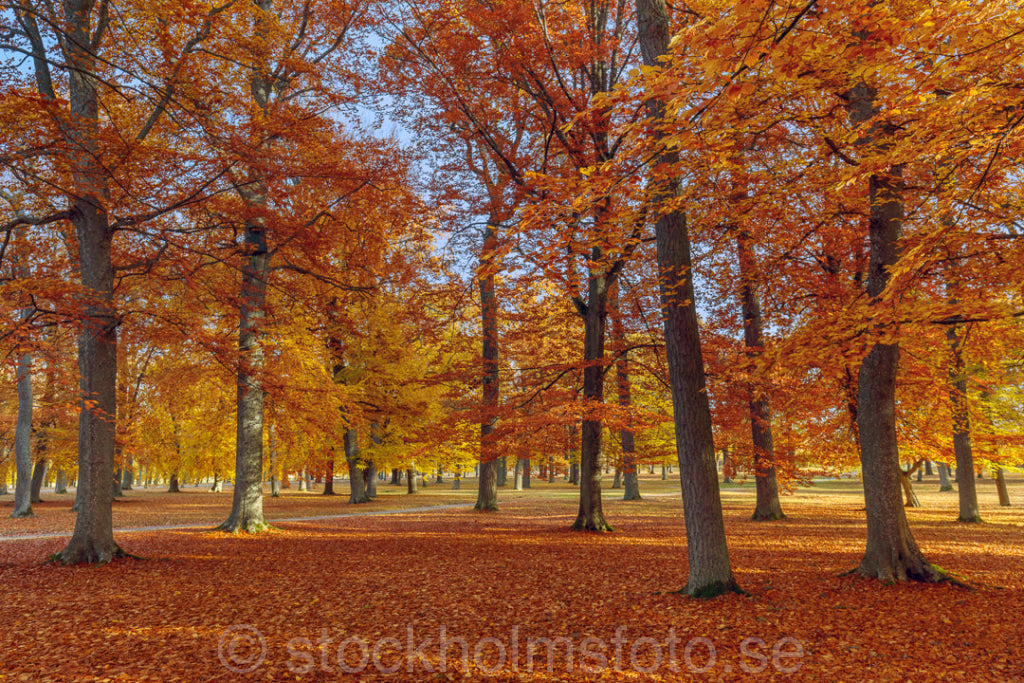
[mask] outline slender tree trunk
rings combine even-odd
[[[974,464],[970,433],[970,419],[968,411],[966,370],[963,358],[963,330],[957,325],[950,325],[947,330],[947,339],[951,355],[949,374],[950,387],[949,394],[951,408],[954,452],[956,460],[956,478],[959,503],[959,512],[958,521],[976,523],[982,521],[979,510],[975,480],[973,476]]]
[[[733,477],[732,479],[733,469],[731,459],[730,451],[728,447],[721,449],[722,455],[722,462],[723,484],[729,484],[733,483]]]
[[[499,474],[499,469],[504,463],[504,458],[499,459],[497,448],[493,435],[497,419],[495,414],[500,400],[500,389],[498,331],[498,316],[492,260],[495,256],[497,248],[497,226],[492,219],[486,226],[480,260],[481,275],[479,280],[482,322],[482,357],[483,367],[482,386],[484,417],[481,423],[480,440],[480,463],[478,481],[478,496],[475,506],[475,510],[488,511],[497,510],[497,487],[504,484],[504,476]]]
[[[691,596],[706,597],[739,590],[732,574],[725,535],[704,371],[691,266],[689,237],[684,215],[678,209],[661,214],[661,205],[680,194],[679,178],[654,179],[655,192],[653,205],[659,214],[656,225],[657,256],[670,384],[673,402],[677,452],[688,547],[689,577],[684,591]],[[660,56],[667,54],[670,35],[667,7],[664,0],[636,0],[638,35],[644,63],[650,67],[658,67]],[[649,116],[656,121],[662,118],[664,110],[661,101],[648,101]],[[661,160],[670,168],[679,160],[674,154],[664,153]]]
[[[334,486],[334,464],[333,453],[331,458],[327,460],[324,473],[324,489],[321,495],[327,495],[331,496],[335,495]],[[350,470],[350,479],[352,475],[351,468]]]
[[[904,494],[905,500],[904,507],[921,507],[920,502],[914,491],[911,481],[909,473],[901,472],[900,479]]]
[[[628,354],[625,350],[626,344],[625,328],[619,302],[619,288],[617,282],[609,302],[609,307],[612,312],[612,333],[614,346],[619,350],[616,365],[616,379],[617,397],[619,406],[626,408],[632,405],[630,376]],[[621,467],[617,468],[612,488],[619,488],[620,476],[624,481],[623,501],[641,500],[637,470],[634,433],[631,429],[624,427],[620,430],[621,454]]]
[[[548,483],[554,483],[555,472],[554,471],[554,457],[549,455],[548,460]]]
[[[858,372],[857,422],[867,522],[866,552],[857,570],[863,575],[890,582],[911,580],[934,581],[942,578],[942,573],[926,561],[911,533],[900,495],[901,479],[895,417],[895,397],[899,350],[898,343],[874,342]],[[888,176],[872,175],[869,179],[869,269],[866,285],[867,294],[874,302],[881,296],[889,280],[889,271],[897,262],[903,215],[901,192],[900,167],[894,167]],[[861,81],[847,93],[849,117],[853,125],[863,125],[874,120],[877,91]],[[892,134],[875,123],[864,134],[862,145],[869,153],[884,150],[885,141],[879,137]]]
[[[265,317],[267,279],[270,263],[266,219],[258,215],[244,220],[245,260],[241,269],[241,287],[239,297],[239,316],[236,429],[236,454],[232,509],[226,521],[218,527],[223,531],[257,533],[270,527],[264,520],[262,491],[263,467],[264,390],[259,376],[264,364],[264,353],[258,336]],[[236,190],[247,207],[257,214],[267,204],[267,188],[264,179],[251,170],[247,183],[236,184]],[[272,76],[264,71],[265,64],[259,63],[250,78],[250,90],[255,104],[265,115],[273,89]],[[271,0],[255,0],[255,34],[267,40]],[[263,56],[257,56],[257,62],[261,62]]]
[[[32,474],[30,497],[32,503],[42,503],[41,494],[41,489],[49,466],[49,462],[46,458],[41,458],[35,462]]]
[[[776,462],[771,424],[771,413],[769,400],[762,390],[751,387],[748,406],[754,454],[756,493],[755,510],[751,519],[764,521],[777,520],[786,517],[781,509],[776,477]],[[744,341],[747,355],[753,362],[759,357],[764,344],[762,315],[757,286],[757,267],[748,229],[744,226],[736,229],[736,239],[741,281],[741,304],[744,323]]]
[[[377,498],[377,481],[378,479],[376,466],[374,461],[371,459],[366,461],[366,465],[364,469],[364,479],[366,496],[371,500]]]
[[[278,477],[279,465],[278,466],[279,459],[276,440],[276,428],[272,424],[269,429],[268,442],[270,465],[270,480],[271,496],[275,498],[280,497],[281,483]]]
[[[132,455],[128,455],[125,466],[122,470],[121,483],[121,491],[132,491],[134,478],[134,459]]]
[[[531,488],[531,458],[524,458],[522,464],[522,484],[524,489],[528,489]]]
[[[503,487],[507,486],[508,472],[508,465],[507,456],[502,456],[497,459],[496,473],[497,485],[499,487]]]
[[[1002,467],[997,467],[996,469],[995,482],[1000,506],[1006,507],[1010,507],[1011,504],[1005,479],[1004,471]]]
[[[418,488],[417,483],[415,466],[414,465],[406,469],[407,483],[407,494],[414,494],[418,493]]]
[[[514,467],[514,479],[513,490],[518,491],[523,491],[523,458],[517,458]]]
[[[366,491],[366,481],[365,472],[360,468],[359,463],[358,434],[357,430],[350,427],[344,432],[344,445],[346,461],[349,469],[350,489],[349,504],[369,503],[370,499]]]
[[[309,492],[309,481],[305,467],[303,467],[298,475],[298,492]]]
[[[591,531],[612,531],[611,527],[605,519],[602,506],[603,426],[601,418],[588,414],[604,403],[604,379],[605,339],[609,278],[600,265],[591,266],[588,276],[588,291],[586,303],[582,311],[584,319],[584,344],[583,395],[585,414],[581,424],[579,475],[579,510],[572,529]],[[601,248],[594,246],[591,255],[591,263],[600,264],[603,258]]]
[[[924,472],[926,476],[933,476],[933,472],[932,463],[929,459],[925,463]]]
[[[938,468],[940,480],[940,487],[939,491],[942,492],[952,491],[953,487],[950,480],[950,467],[944,463],[938,463]]]
[[[15,432],[15,444],[14,448],[16,467],[14,510],[10,516],[15,518],[33,516],[31,493],[32,469],[31,434],[33,415],[33,398],[31,368],[32,364],[32,356],[26,353],[19,356],[16,370],[18,402],[18,411]]]
[[[61,495],[67,495],[67,480],[65,471],[62,469],[58,469],[56,473],[55,489],[55,493]]]

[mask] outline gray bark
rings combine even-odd
[[[180,493],[180,490],[178,474],[179,473],[175,472],[171,474],[169,481],[168,493]]]
[[[1000,506],[1006,507],[1010,507],[1011,504],[1005,479],[1004,471],[1002,467],[997,467],[996,469],[995,482]]]
[[[18,402],[18,412],[15,433],[15,444],[14,448],[16,465],[14,510],[10,517],[26,517],[34,515],[31,505],[32,458],[31,449],[31,438],[33,403],[31,368],[32,358],[30,354],[23,354],[19,357],[16,369]]]
[[[514,479],[513,490],[518,491],[523,491],[523,468],[524,458],[517,458],[514,467]]]
[[[263,350],[258,336],[265,318],[266,291],[270,260],[265,219],[258,216],[244,220],[244,262],[241,269],[242,278],[239,299],[238,359],[236,409],[236,455],[232,507],[229,518],[217,528],[225,531],[255,533],[269,528],[263,517],[262,483],[263,471],[264,390],[259,375],[264,363]],[[253,171],[247,183],[236,185],[236,190],[248,207],[258,210],[267,204],[267,188],[264,180]],[[250,79],[250,90],[255,104],[262,112],[267,113],[272,89],[271,77],[258,65]],[[256,0],[255,31],[257,36],[266,39],[272,1]]]
[[[56,473],[55,488],[55,493],[61,495],[65,495],[68,493],[67,488],[67,480],[65,471],[62,469],[58,469]]]
[[[688,547],[689,577],[684,591],[691,596],[706,597],[739,590],[732,574],[726,542],[715,458],[709,406],[707,397],[691,266],[689,235],[684,215],[678,209],[659,215],[656,226],[657,256],[670,384],[673,402],[677,452]],[[664,0],[636,0],[638,35],[644,64],[657,67],[660,57],[667,53],[670,35],[667,8]],[[655,179],[654,207],[677,196],[680,190],[679,179],[674,177],[670,179]],[[650,117],[657,120],[664,114],[662,102],[648,101]],[[671,167],[678,161],[675,155],[666,152],[660,159]]]
[[[124,554],[112,537],[112,481],[114,470],[118,317],[113,303],[112,230],[106,209],[108,176],[99,147],[99,100],[95,76],[98,48],[102,41],[102,26],[92,27],[93,0],[63,0],[66,36],[61,42],[69,76],[69,98],[71,119],[65,130],[70,153],[72,192],[71,215],[78,242],[80,281],[87,295],[80,321],[78,356],[80,381],[77,512],[73,537],[58,555],[63,564],[104,563]]]
[[[370,498],[366,491],[366,478],[364,470],[360,467],[358,441],[358,433],[356,429],[347,428],[343,436],[346,461],[349,469],[350,489],[349,504],[358,504],[370,502]]]
[[[963,331],[959,325],[950,325],[947,330],[947,341],[950,349],[951,359],[949,371],[949,396],[951,409],[954,452],[956,461],[956,477],[959,507],[958,521],[976,523],[982,521],[979,510],[974,473],[974,465],[970,431],[970,419],[968,410],[966,369],[963,357]]]
[[[481,308],[483,376],[481,380],[482,386],[484,417],[481,423],[480,440],[480,472],[478,478],[478,496],[475,506],[475,510],[488,511],[497,510],[497,489],[499,485],[499,477],[496,445],[492,436],[496,422],[495,412],[500,400],[498,317],[494,275],[491,268],[497,247],[497,226],[492,219],[486,226],[480,258],[482,273],[479,281]],[[504,484],[502,475],[500,485]]]
[[[276,440],[276,429],[272,424],[269,429],[268,439],[268,443],[270,466],[270,480],[271,496],[275,498],[280,497],[281,483],[278,477],[278,454]]]
[[[507,486],[508,465],[507,456],[501,456],[496,461],[496,477],[497,481],[496,483],[498,487],[503,487]]]
[[[42,503],[41,494],[41,489],[44,482],[49,465],[49,461],[45,458],[41,458],[35,462],[32,474],[30,496],[32,503]]]
[[[953,487],[950,480],[950,467],[944,463],[938,463],[938,467],[940,482],[940,487],[939,491],[942,492],[952,491]]]
[[[365,493],[370,500],[377,498],[377,483],[378,477],[375,463],[372,459],[367,461],[364,471]]]
[[[407,494],[414,494],[418,493],[417,477],[416,476],[415,466],[414,465],[406,469],[407,485]]]
[[[616,348],[620,349],[616,363],[616,383],[618,404],[622,407],[628,407],[632,405],[630,372],[628,354],[625,350],[626,339],[624,322],[619,303],[619,287],[616,286],[609,306],[613,313],[612,333]],[[634,432],[630,429],[624,426],[620,429],[621,457],[621,466],[616,468],[615,477],[612,488],[619,488],[620,478],[624,480],[623,501],[641,500],[637,471]]]
[[[779,520],[785,517],[781,508],[776,477],[775,455],[771,425],[771,410],[769,400],[762,391],[752,388],[748,406],[753,446],[756,493],[756,501],[752,519],[763,521]],[[741,305],[744,324],[744,343],[748,357],[755,359],[759,356],[764,345],[762,316],[757,285],[757,267],[748,229],[744,226],[736,229],[736,239],[741,281]]]

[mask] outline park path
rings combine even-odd
[[[349,512],[351,513],[271,519],[266,519],[270,524],[329,520],[352,517],[392,515],[425,512],[448,509],[463,508],[472,508],[474,504],[468,503],[449,504],[400,509]],[[114,533],[120,534],[138,532],[146,532],[203,528],[209,528],[217,523],[195,523],[175,525],[167,525],[115,528]],[[59,532],[44,532],[11,536],[0,536],[0,542],[45,539],[68,537],[72,536],[72,530]]]

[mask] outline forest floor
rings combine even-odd
[[[784,521],[752,523],[753,483],[725,486],[722,493],[731,558],[738,583],[749,593],[699,601],[677,594],[687,581],[685,529],[676,481],[643,476],[640,502],[622,502],[621,491],[607,491],[604,510],[616,532],[600,535],[571,532],[576,490],[564,481],[538,482],[524,493],[500,489],[498,513],[474,513],[475,479],[464,480],[461,491],[433,483],[413,497],[385,483],[376,502],[354,507],[346,498],[292,491],[265,501],[268,519],[278,520],[275,530],[256,536],[235,536],[209,530],[228,515],[231,492],[134,490],[114,505],[117,529],[164,526],[180,528],[115,533],[125,550],[142,558],[99,567],[56,567],[41,562],[62,547],[74,523],[70,496],[45,495],[32,520],[9,520],[10,496],[0,498],[0,597],[5,625],[0,631],[0,681],[224,681],[271,680],[498,681],[631,680],[1024,681],[1024,478],[1010,478],[1011,508],[999,508],[991,479],[978,481],[983,525],[956,523],[956,493],[939,493],[935,476],[916,486],[923,508],[907,510],[913,532],[928,559],[970,585],[887,585],[845,574],[861,560],[865,531],[863,500],[858,480],[824,481],[783,496]]]

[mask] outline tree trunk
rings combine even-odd
[[[77,502],[78,510],[73,535],[58,557],[63,564],[104,563],[125,554],[112,538],[112,481],[114,469],[118,318],[113,302],[112,231],[106,210],[108,173],[99,149],[99,106],[95,66],[103,27],[92,28],[92,0],[64,0],[67,37],[61,42],[69,74],[69,100],[72,119],[67,126],[72,183],[75,188],[71,205],[71,221],[76,230],[80,279],[84,292],[78,341],[78,359],[80,380]]]
[[[582,309],[584,320],[584,340],[583,399],[586,412],[581,424],[580,458],[578,479],[580,487],[578,515],[571,529],[591,531],[612,531],[605,519],[602,506],[603,426],[601,419],[588,413],[591,406],[598,407],[604,402],[604,382],[605,336],[609,278],[600,265],[592,265],[589,270],[587,300]],[[600,247],[594,246],[590,257],[593,264],[600,264],[603,257]]]
[[[522,484],[524,489],[528,489],[531,488],[531,458],[524,458],[522,465]]]
[[[933,581],[943,578],[941,572],[926,561],[911,533],[900,495],[901,479],[895,417],[895,396],[899,351],[899,344],[876,341],[858,371],[857,421],[867,521],[867,537],[865,554],[857,570],[863,575],[889,582],[910,580]],[[873,302],[879,300],[889,280],[889,271],[897,262],[903,215],[901,192],[900,167],[894,167],[889,176],[871,175],[868,182],[869,208],[868,228],[870,249],[866,292]],[[861,81],[847,93],[849,117],[853,125],[865,125],[875,117],[876,90]],[[891,135],[891,131],[879,130],[876,122],[864,135],[863,145],[868,153],[884,151],[885,140],[879,141],[881,135]]]
[[[416,474],[414,465],[406,470],[407,484],[407,494],[414,494],[418,493]]]
[[[733,477],[732,479],[733,469],[730,454],[730,449],[728,447],[721,449],[722,455],[722,462],[723,484],[729,484],[733,483]]]
[[[579,464],[576,462],[572,462],[569,468],[568,475],[568,479],[570,483],[575,486],[579,484]]]
[[[56,473],[55,490],[55,494],[64,495],[68,494],[67,487],[67,479],[65,471],[62,469],[58,469]]]
[[[613,314],[612,336],[618,353],[616,365],[616,379],[617,397],[619,406],[629,408],[632,404],[628,354],[625,350],[626,340],[623,318],[619,302],[619,288],[617,282],[608,306]],[[620,478],[624,479],[625,488],[623,496],[624,501],[641,500],[637,471],[634,434],[631,429],[624,427],[620,430],[621,456],[621,467],[617,468],[612,488],[619,488]]]
[[[555,472],[554,471],[554,457],[549,455],[548,460],[548,478],[547,476],[548,483],[554,483]]]
[[[959,325],[950,325],[947,330],[947,341],[950,349],[951,359],[949,371],[949,396],[951,408],[954,452],[956,461],[956,478],[959,503],[959,512],[958,521],[964,522],[977,523],[982,521],[979,511],[974,473],[974,465],[970,434],[970,419],[968,411],[966,370],[963,358],[963,331]]]
[[[776,478],[776,462],[771,425],[771,413],[769,401],[763,390],[751,386],[748,407],[754,451],[754,464],[756,491],[755,509],[752,516],[752,520],[769,521],[783,519]],[[746,353],[752,364],[759,357],[764,344],[762,316],[757,285],[757,268],[748,228],[744,226],[736,229],[736,239],[741,281],[741,305],[744,324],[744,340]]]
[[[684,591],[691,596],[706,597],[739,590],[732,574],[725,535],[700,339],[692,274],[688,230],[684,215],[676,209],[661,214],[661,205],[679,195],[680,181],[675,175],[671,179],[655,178],[652,205],[658,214],[656,229],[657,256],[670,384],[674,410],[675,434],[688,547],[689,577]],[[664,0],[636,0],[638,35],[644,64],[657,68],[661,56],[667,54],[670,35],[667,7]],[[656,121],[663,117],[664,107],[660,101],[652,100],[648,102],[649,116]],[[660,160],[671,168],[679,160],[673,153],[664,153]]]
[[[49,461],[43,457],[35,462],[32,474],[30,497],[32,503],[42,503],[41,494],[41,490],[49,464]]]
[[[270,480],[271,496],[275,498],[280,497],[281,483],[278,477],[278,456],[276,440],[276,428],[272,424],[269,429],[268,442],[270,465]]]
[[[616,466],[614,473],[611,489],[616,490],[622,488],[622,470],[621,466]]]
[[[324,474],[324,489],[321,495],[326,495],[331,496],[335,495],[334,486],[334,464],[333,453],[332,457],[326,462]],[[350,480],[353,474],[350,467]],[[355,475],[358,479],[358,467]]]
[[[1006,507],[1010,507],[1011,504],[1005,479],[1003,467],[997,467],[996,469],[995,482],[1000,506]]]
[[[215,473],[213,478],[213,482],[211,487],[211,491],[219,493],[223,491],[223,479],[219,475]]]
[[[949,466],[944,463],[938,463],[938,468],[940,480],[940,487],[939,491],[942,492],[952,491],[953,487],[950,480]]]
[[[443,484],[444,480],[443,477],[443,473],[442,471],[439,467],[436,473],[435,480],[436,485],[437,484]]]
[[[298,473],[298,492],[309,492],[308,480],[305,467]]]
[[[372,459],[367,461],[364,470],[365,495],[371,500],[377,498],[377,483],[378,477],[375,463]]]
[[[507,456],[502,456],[497,459],[496,474],[496,483],[498,487],[503,487],[507,486],[507,479],[508,469]]]
[[[661,469],[661,480],[666,482],[667,478],[667,465],[663,463],[662,462]]]
[[[926,476],[933,476],[933,472],[932,463],[930,460],[926,460],[925,463],[924,472]]]
[[[134,473],[134,459],[130,454],[127,458],[125,466],[122,470],[121,483],[121,491],[129,491],[133,489]]]
[[[349,504],[356,504],[369,503],[370,499],[367,493],[367,478],[364,470],[359,465],[358,431],[350,427],[344,432],[344,446],[346,461],[349,469],[350,491]]]
[[[26,353],[19,357],[16,370],[18,402],[18,411],[15,432],[15,444],[14,448],[16,465],[14,510],[10,516],[15,518],[33,516],[31,492],[32,470],[31,437],[33,414],[33,400],[31,368],[32,364],[32,356]]]
[[[518,491],[523,491],[523,470],[524,458],[517,458],[514,467],[514,479],[513,490]]]
[[[909,473],[903,472],[901,471],[900,479],[904,494],[905,500],[904,507],[921,507],[920,502],[913,489]]]
[[[169,484],[168,493],[180,493],[179,480],[177,472],[173,472],[170,477]]]
[[[241,268],[241,285],[238,304],[239,314],[237,389],[236,400],[236,452],[232,507],[229,518],[217,528],[225,531],[255,533],[270,527],[264,520],[262,491],[263,469],[264,389],[259,376],[264,364],[264,355],[259,336],[265,318],[267,279],[270,263],[266,219],[258,214],[267,203],[267,184],[258,172],[250,169],[248,182],[236,184],[235,189],[253,216],[244,220],[244,261]],[[250,89],[255,105],[266,115],[273,90],[267,70],[255,69],[250,81]],[[256,37],[267,39],[267,19],[271,6],[271,0],[256,0],[254,21]]]
[[[475,506],[476,511],[497,511],[497,490],[499,482],[497,447],[492,436],[496,423],[496,412],[500,398],[498,315],[492,259],[496,258],[498,225],[492,219],[486,225],[480,260],[481,274],[479,280],[482,323],[482,361],[483,365],[482,388],[484,414],[480,432],[480,465],[478,479],[478,496]],[[504,485],[503,475],[499,484]]]

